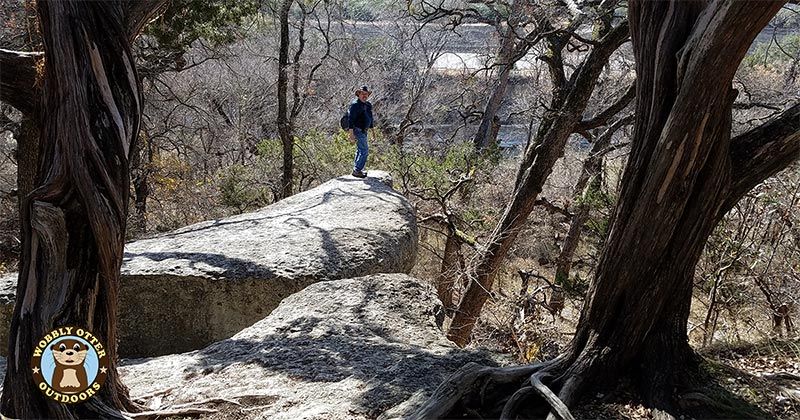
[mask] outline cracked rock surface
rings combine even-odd
[[[182,354],[124,361],[121,369],[124,383],[130,387],[132,396],[154,409],[214,398],[224,398],[242,404],[225,407],[228,419],[240,414],[248,418],[281,419],[323,419],[408,418],[444,379],[468,362],[495,365],[502,361],[487,353],[460,349],[445,338],[436,320],[441,306],[432,289],[421,281],[403,274],[380,274],[365,277],[317,283],[287,298],[267,317],[230,338],[213,344],[201,350]]]

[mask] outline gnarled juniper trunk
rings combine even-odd
[[[23,200],[23,253],[16,302],[10,333],[8,362],[2,397],[2,414],[18,418],[44,418],[107,417],[119,416],[119,410],[133,410],[127,390],[120,381],[116,365],[116,307],[129,193],[128,155],[138,134],[142,103],[141,91],[130,50],[130,40],[145,20],[162,1],[148,0],[137,2],[105,1],[71,1],[39,0],[37,5],[45,50],[45,59],[40,117],[40,164],[35,189]],[[106,344],[111,362],[106,381],[96,396],[82,404],[64,405],[48,399],[35,387],[29,365],[35,344],[51,329],[62,325],[75,325],[88,328]]]
[[[731,86],[732,79],[752,40],[779,9],[783,2],[659,2],[631,1],[629,13],[638,76],[635,135],[619,202],[615,211],[609,235],[567,360],[570,364],[563,381],[566,386],[561,392],[567,403],[573,402],[582,379],[613,378],[620,374],[638,372],[639,389],[654,406],[669,406],[673,388],[687,367],[692,353],[688,345],[687,324],[695,266],[709,235],[731,205],[740,199],[741,191],[733,187],[736,181],[731,149],[731,109],[736,93]]]
[[[505,414],[529,410],[533,386],[537,381],[524,375],[542,379],[567,405],[574,404],[588,384],[612,387],[622,375],[636,379],[637,389],[653,407],[668,409],[674,404],[675,386],[682,386],[683,375],[692,368],[693,353],[688,344],[687,325],[695,266],[710,233],[726,212],[748,191],[800,157],[800,104],[796,104],[774,120],[731,139],[731,109],[736,93],[732,88],[732,78],[754,38],[783,5],[783,1],[724,1],[699,2],[631,0],[629,15],[637,69],[636,122],[631,154],[623,177],[621,194],[612,219],[610,231],[571,346],[567,352],[552,362],[515,375],[521,388],[505,403],[505,399],[490,401],[486,396],[510,383],[515,372],[490,369],[469,378],[467,368],[459,374],[466,391],[453,392],[453,378],[440,387],[420,414],[455,414],[481,394],[481,412],[495,414],[505,404]]]

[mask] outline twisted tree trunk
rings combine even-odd
[[[0,71],[0,100],[8,103],[18,109],[23,115],[19,132],[16,136],[17,146],[17,183],[20,214],[22,213],[23,199],[34,189],[39,163],[40,112],[42,96],[41,87],[37,80],[37,67],[42,61],[44,57],[43,53],[23,52],[0,49],[0,62],[4,71]]]
[[[710,233],[725,213],[750,189],[800,157],[800,105],[793,106],[775,120],[731,140],[731,108],[736,92],[731,88],[734,74],[756,35],[780,9],[784,1],[657,2],[642,0],[630,2],[629,17],[637,67],[636,122],[632,152],[623,179],[622,192],[613,216],[610,232],[572,344],[565,354],[542,366],[503,372],[488,368],[477,375],[473,366],[442,385],[419,414],[439,413],[454,416],[462,409],[475,407],[476,383],[485,402],[479,405],[479,412],[488,415],[526,413],[537,413],[533,398],[553,390],[567,406],[574,405],[588,384],[612,387],[621,376],[631,377],[635,386],[651,407],[670,411],[681,396],[677,393],[692,377],[694,354],[688,343],[687,326],[695,266]],[[468,381],[455,389],[456,381]]]
[[[438,280],[436,284],[437,294],[447,312],[453,310],[453,288],[459,276],[460,271],[459,260],[461,248],[461,241],[457,235],[455,226],[452,222],[448,221],[445,226],[446,232],[446,240]]]
[[[742,195],[731,186],[735,183],[732,172],[731,109],[736,93],[731,86],[733,76],[754,38],[781,7],[782,2],[713,2],[704,9],[701,2],[631,2],[630,19],[638,75],[635,137],[632,151],[624,177],[622,191],[596,277],[589,290],[588,300],[572,345],[572,366],[584,366],[583,375],[611,374],[620,366],[640,365],[640,388],[654,405],[668,405],[671,394],[669,386],[677,382],[691,354],[686,331],[695,267],[708,237],[725,213]]]
[[[27,115],[22,119],[18,137],[16,135],[17,147],[17,184],[20,214],[22,213],[23,205],[23,200],[35,187],[35,182],[38,177],[40,146],[40,128],[38,124],[40,117]]]
[[[22,198],[23,248],[16,303],[11,326],[7,368],[1,401],[3,414],[17,418],[121,417],[120,410],[136,409],[118,375],[116,361],[116,310],[129,190],[128,158],[138,132],[142,103],[140,88],[130,50],[130,39],[164,0],[145,0],[133,2],[76,2],[40,0],[37,4],[46,57],[40,98],[30,98],[21,105],[34,104],[22,112],[38,115],[40,169],[32,192]],[[35,387],[29,365],[34,346],[48,330],[64,325],[78,325],[89,329],[106,344],[110,361],[107,380],[96,396],[81,404],[63,405],[49,399]],[[28,75],[35,77],[36,70],[20,73],[20,84],[34,86]],[[24,93],[35,96],[39,89]]]

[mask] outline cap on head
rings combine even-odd
[[[372,93],[369,89],[367,85],[363,85],[358,89],[356,90],[355,94],[358,95],[363,92],[364,93],[370,94]]]

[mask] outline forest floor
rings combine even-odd
[[[682,414],[676,415],[678,419],[705,418],[762,418],[797,419],[800,414],[800,339],[770,340],[760,343],[712,348],[700,352],[705,361],[704,368],[710,375],[706,386],[700,391],[686,393],[679,403]],[[624,391],[607,395],[597,394],[583,402],[573,413],[577,419],[652,419],[654,413]]]
[[[740,327],[739,331],[726,330],[718,337],[743,340],[738,344],[722,343],[700,348],[697,335],[693,335],[692,343],[703,360],[701,367],[704,375],[695,382],[704,383],[701,389],[684,391],[679,401],[679,412],[675,417],[682,419],[774,418],[787,420],[800,418],[800,334],[787,339],[769,337],[767,326],[729,323]],[[560,316],[553,316],[541,309],[523,324],[514,310],[518,286],[513,280],[499,287],[494,299],[489,301],[475,332],[474,346],[487,348],[491,351],[510,354],[520,363],[531,363],[555,357],[565,349],[571,338],[580,314],[580,301],[568,302]],[[593,392],[572,412],[577,419],[653,419],[653,412],[633,397],[624,384],[616,392],[608,393]],[[694,324],[705,315],[700,305],[695,305]]]
[[[709,374],[709,383],[701,390],[689,394],[681,400],[681,413],[673,413],[680,420],[713,418],[718,419],[763,418],[794,419],[800,418],[800,357],[800,339],[771,340],[756,344],[710,348],[701,352],[705,362],[704,368]],[[650,419],[654,417],[652,411],[636,400],[627,391],[622,390],[607,394],[595,394],[584,400],[572,412],[576,419]],[[221,399],[202,405],[203,409],[215,411],[199,415],[203,419],[236,420],[252,418],[264,401],[250,401],[245,397],[234,402]],[[180,416],[166,416],[161,418],[187,418]]]

